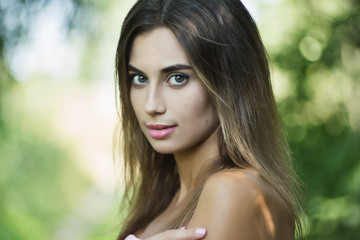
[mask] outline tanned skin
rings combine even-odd
[[[208,178],[203,189],[193,216],[187,226],[182,229],[164,231],[162,230],[177,213],[180,205],[186,196],[195,186],[195,180],[204,164],[219,156],[218,141],[221,132],[215,108],[212,104],[209,96],[202,86],[194,71],[190,68],[184,68],[175,72],[167,72],[163,70],[173,66],[191,66],[182,48],[174,35],[168,28],[160,27],[138,35],[134,40],[130,54],[129,64],[131,68],[129,74],[133,76],[135,82],[130,91],[131,102],[139,122],[144,133],[155,150],[162,153],[173,153],[178,167],[180,179],[180,188],[168,208],[150,223],[146,228],[134,233],[138,238],[150,240],[188,240],[195,239],[218,240],[289,240],[294,239],[294,222],[286,208],[285,202],[276,194],[275,190],[252,169],[238,169],[226,170],[216,173]],[[146,123],[159,122],[176,126],[175,132],[168,136],[160,139],[154,139],[149,132]],[[187,82],[180,82],[175,87],[172,76],[179,73],[188,76]]]

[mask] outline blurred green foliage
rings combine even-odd
[[[282,8],[278,9],[279,14],[287,12],[293,15],[293,19],[281,19],[292,22],[291,26],[282,37],[278,48],[269,49],[271,59],[275,69],[284,73],[290,81],[292,92],[279,102],[278,106],[284,123],[299,175],[304,181],[306,186],[307,204],[310,216],[311,230],[309,234],[309,239],[358,239],[360,234],[360,110],[359,106],[360,98],[360,2],[356,0],[332,1],[303,0],[301,1],[283,1]]]
[[[277,19],[277,24],[261,27],[259,31],[269,34],[268,39],[264,36],[274,71],[275,90],[278,89],[278,106],[293,153],[296,168],[306,187],[306,203],[309,213],[310,230],[307,234],[308,238],[318,240],[357,239],[360,234],[360,109],[358,105],[360,101],[360,2],[356,0],[336,0],[332,1],[320,0],[283,0],[276,3],[271,7],[264,2],[264,20]],[[66,146],[60,144],[51,134],[51,128],[39,119],[34,119],[29,112],[23,111],[24,101],[23,96],[26,83],[16,81],[10,72],[4,54],[5,47],[10,50],[25,36],[34,16],[48,1],[43,0],[23,1],[0,1],[0,217],[0,239],[52,239],[61,220],[71,208],[77,195],[88,183],[81,175],[72,162],[72,157]],[[69,18],[68,30],[79,23],[93,34],[95,30],[84,24],[92,14],[76,15],[79,10],[88,8],[93,2],[73,0],[74,10]],[[94,227],[95,231],[110,223],[108,219]],[[8,14],[25,15],[27,18],[10,18]],[[105,236],[96,235],[88,239],[104,239]]]
[[[0,4],[0,239],[4,240],[31,239],[53,239],[54,235],[77,201],[83,191],[90,183],[88,179],[84,177],[75,165],[69,147],[60,143],[52,134],[52,130],[48,123],[49,117],[45,117],[37,112],[31,112],[27,108],[36,101],[27,98],[27,83],[17,81],[12,75],[5,57],[5,50],[10,51],[20,42],[24,40],[36,14],[51,1],[34,0],[30,1],[8,1],[2,0]],[[72,16],[69,16],[68,29],[72,29],[76,15],[74,11]],[[79,1],[72,1],[75,10],[85,6]]]

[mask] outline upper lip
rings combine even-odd
[[[175,125],[157,124],[159,123],[150,123],[146,125],[148,128],[155,129],[159,130],[171,127],[174,127]]]

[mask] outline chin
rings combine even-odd
[[[152,145],[153,149],[157,152],[161,154],[173,154],[174,152],[175,151],[171,148],[164,147],[160,147]]]
[[[155,151],[161,154],[172,154],[178,151],[179,151],[179,149],[174,147],[173,144],[166,144],[165,142],[161,142],[153,143],[155,142],[150,142],[151,145]]]

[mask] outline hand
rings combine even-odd
[[[183,228],[180,229],[168,230],[143,240],[193,240],[202,239],[206,234],[206,229],[202,228],[191,228],[189,229]],[[142,240],[132,235],[128,235],[125,240]]]

